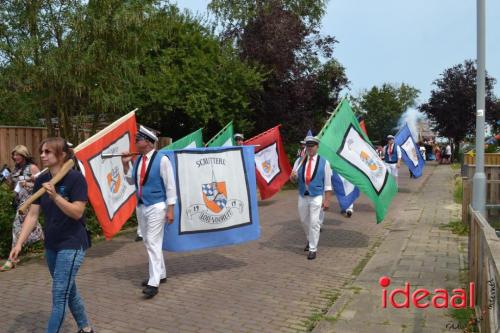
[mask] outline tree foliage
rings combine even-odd
[[[436,129],[441,135],[453,139],[456,143],[475,132],[476,98],[476,79],[477,71],[473,60],[466,60],[463,64],[459,64],[447,69],[441,74],[441,78],[437,79],[433,83],[436,87],[432,92],[428,102],[419,106],[420,111],[425,112],[434,123]],[[500,111],[498,107],[498,102],[493,93],[493,87],[496,80],[486,74],[486,120],[493,125],[500,117]]]
[[[385,83],[380,87],[374,86],[369,91],[365,91],[357,100],[356,105],[366,112],[365,120],[365,124],[371,140],[381,144],[386,140],[387,135],[394,134],[398,120],[407,109],[415,106],[417,97],[420,92],[419,90],[406,84],[402,83],[399,87]]]
[[[343,66],[333,58],[333,46],[337,42],[333,36],[320,36],[318,29],[320,20],[325,10],[326,1],[300,0],[242,1],[238,2],[221,0],[212,2],[209,6],[224,23],[225,30],[223,36],[231,36],[240,53],[240,57],[245,61],[256,64],[263,69],[266,75],[261,92],[252,96],[251,103],[252,113],[251,118],[256,125],[254,132],[259,132],[281,123],[286,125],[283,128],[285,139],[298,140],[303,137],[308,129],[318,130],[330,111],[337,105],[339,92],[349,84]],[[322,62],[320,56],[327,60]]]
[[[163,131],[162,135],[175,137],[185,134],[193,127],[206,126],[218,127],[227,122],[232,113],[237,114],[235,122],[243,128],[251,128],[251,122],[245,119],[249,109],[249,95],[260,89],[261,76],[257,70],[241,61],[238,54],[230,44],[221,45],[215,35],[187,13],[180,13],[176,7],[156,0],[137,1],[107,0],[71,1],[53,0],[23,1],[7,0],[0,3],[0,123],[22,125],[35,124],[38,119],[43,117],[54,135],[51,119],[58,118],[61,135],[76,143],[83,139],[76,137],[78,127],[90,124],[95,131],[100,121],[109,122],[136,107],[140,106],[139,119],[148,125]]]

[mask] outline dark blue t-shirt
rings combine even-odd
[[[85,222],[84,217],[78,220],[73,219],[63,213],[46,192],[45,194],[35,201],[34,204],[40,205],[44,215],[45,221],[44,229],[45,237],[45,247],[52,250],[75,249],[87,249],[89,246],[86,230],[84,226]],[[59,183],[55,185],[57,193],[70,202],[81,201],[87,202],[87,185],[84,176],[79,172],[74,170],[70,170]],[[53,176],[48,172],[41,175],[36,179],[34,187],[34,194],[42,185],[42,184],[51,180]]]

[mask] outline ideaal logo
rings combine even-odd
[[[235,211],[242,214],[244,205],[242,201],[237,199],[227,199],[228,193],[226,181],[221,181],[216,179],[213,167],[213,165],[217,165],[226,166],[226,161],[222,158],[204,158],[196,161],[196,165],[199,167],[210,165],[212,170],[212,177],[211,182],[205,183],[201,185],[201,192],[204,204],[201,203],[192,205],[186,210],[187,215],[190,220],[197,218],[199,222],[211,224],[221,224],[231,219]]]
[[[410,283],[406,281],[404,289],[398,288],[392,290],[388,297],[388,292],[386,288],[389,286],[391,281],[388,277],[384,276],[379,279],[379,284],[382,288],[382,308],[387,308],[388,298],[393,308],[410,308],[410,300],[415,308],[426,308],[432,305],[435,308],[448,308],[450,306],[457,309],[466,309],[468,304],[469,308],[474,308],[475,294],[475,289],[474,282],[469,282],[469,291],[459,288],[452,290],[451,297],[446,289],[435,289],[433,296],[429,290],[422,288],[418,288],[410,294]],[[402,303],[398,303],[395,299],[396,295],[402,295],[403,299]],[[431,302],[425,301],[423,300],[430,295],[432,295]]]

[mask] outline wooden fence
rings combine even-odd
[[[487,165],[500,165],[500,153],[485,153],[484,156],[484,164]],[[473,156],[468,154],[464,154],[464,164],[468,165],[472,165],[475,164],[475,156]]]
[[[476,315],[480,332],[498,332],[500,329],[500,301],[499,297],[500,287],[500,276],[499,272],[500,258],[500,240],[495,231],[489,224],[480,214],[469,207],[471,221],[470,225],[468,253],[468,261],[470,281],[474,283],[475,289],[475,298],[474,302]]]
[[[48,130],[43,127],[28,127],[6,126],[0,126],[0,168],[5,164],[12,168],[14,164],[11,158],[11,150],[17,145],[25,145],[29,150],[33,156],[35,162],[40,168],[41,166],[38,150],[40,142],[48,136]],[[164,147],[173,141],[168,137],[160,137],[159,140],[158,147]],[[79,136],[85,139],[91,136],[90,130],[82,130]]]
[[[500,179],[494,180],[487,180],[486,184],[487,186],[486,205],[494,205],[497,207],[491,206],[486,208],[487,214],[486,218],[489,220],[500,222]],[[462,180],[463,191],[462,202],[462,222],[469,224],[470,213],[468,208],[472,201],[472,193],[473,187],[471,178],[464,177]]]

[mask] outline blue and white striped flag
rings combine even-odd
[[[416,143],[407,124],[405,124],[395,136],[395,143],[400,146],[402,154],[402,159],[407,165],[413,175],[417,178],[421,176],[424,168],[425,162],[417,144]]]
[[[360,192],[359,188],[355,186],[343,177],[333,170],[332,171],[332,185],[341,209],[341,211],[347,210],[355,201],[359,196]]]

